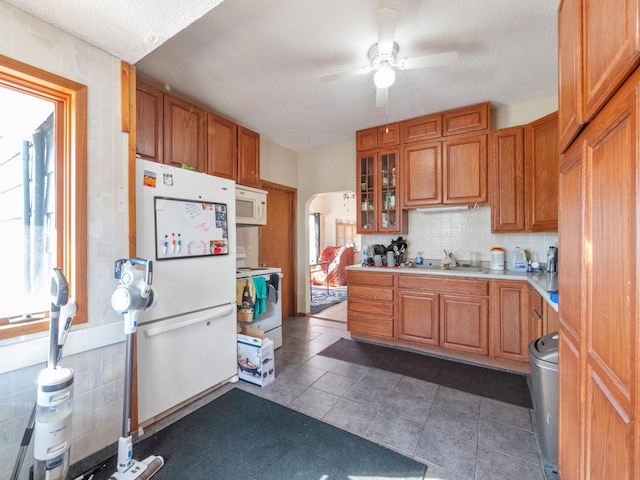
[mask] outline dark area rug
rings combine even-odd
[[[396,373],[500,401],[532,409],[531,397],[525,375],[453,361],[425,354],[345,339],[341,339],[319,353],[320,355]]]
[[[421,480],[425,474],[426,466],[367,440],[270,401],[238,389],[234,389],[134,446],[134,458],[141,460],[151,455],[161,455],[166,463],[152,478],[158,480],[260,479],[265,480],[300,479],[328,479],[335,480],[385,478],[400,478],[410,480]],[[107,467],[95,475],[94,480],[105,480],[114,472]],[[115,466],[115,459],[110,460]]]
[[[310,313],[313,314],[317,313],[333,305],[346,301],[347,297],[347,293],[346,289],[330,289],[327,291],[326,287],[312,287],[312,298],[310,304]]]

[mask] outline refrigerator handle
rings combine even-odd
[[[182,328],[204,321],[224,317],[235,312],[236,308],[237,308],[235,304],[231,304],[220,308],[214,312],[187,320],[182,322],[153,328],[145,329],[143,334],[147,337],[150,337],[176,330]]]

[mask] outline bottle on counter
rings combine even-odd
[[[551,273],[555,273],[557,271],[556,258],[556,250],[554,246],[550,246],[548,251],[547,254],[547,272]]]
[[[422,252],[418,252],[415,259],[415,264],[418,265],[422,265],[423,263],[423,261]]]
[[[368,246],[366,245],[363,246],[362,265],[368,265]]]

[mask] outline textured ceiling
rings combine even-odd
[[[497,107],[553,98],[557,95],[557,0],[226,0],[214,9],[215,1],[113,1],[98,7],[97,2],[57,1],[53,7],[51,2],[12,0],[8,2],[136,65],[140,76],[151,77],[174,93],[194,101],[260,133],[265,138],[298,152],[354,138],[355,130],[488,100]],[[368,49],[377,41],[377,10],[386,5],[399,10],[395,38],[401,58],[456,50],[460,56],[456,65],[398,72],[386,108],[375,108],[375,89],[371,74],[320,83],[316,76],[366,66]],[[150,34],[159,37],[154,50],[147,40]],[[174,36],[165,28],[188,26]],[[94,27],[83,26],[91,14]],[[46,10],[47,17],[35,10]]]

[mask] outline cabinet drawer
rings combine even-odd
[[[348,278],[349,288],[350,289],[352,285],[358,285],[382,287],[393,287],[394,282],[392,274],[373,272],[365,272],[349,270]]]
[[[361,333],[380,337],[393,338],[393,318],[391,317],[375,316],[350,312],[349,311],[348,320],[348,330],[353,333]]]
[[[354,285],[349,285],[348,290],[348,300],[357,300],[359,299],[376,302],[392,302],[394,297],[394,292],[392,288],[385,288]]]
[[[349,296],[348,305],[348,312],[349,316],[353,312],[367,313],[369,314],[393,316],[394,310],[394,304],[391,302],[378,302],[367,299],[353,299]]]
[[[468,278],[436,278],[435,276],[421,275],[399,275],[398,284],[398,289],[411,289],[433,291],[440,293],[455,293],[475,295],[488,296],[489,292],[489,281],[485,280]]]
[[[542,318],[543,312],[543,303],[544,301],[542,297],[533,287],[529,287],[529,302],[531,313],[535,313]]]

